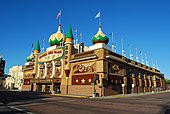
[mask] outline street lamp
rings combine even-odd
[[[122,84],[122,88],[123,96],[125,92],[124,93],[124,88],[125,84]]]
[[[132,84],[132,93],[134,93],[134,84]]]
[[[94,71],[94,73],[93,86],[94,90],[93,91],[93,98],[96,97],[96,91],[95,87],[96,81],[96,73]]]
[[[66,94],[68,94],[68,77],[66,77],[67,84],[66,87]]]
[[[152,85],[152,93],[154,93],[154,87]]]

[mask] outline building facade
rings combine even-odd
[[[5,64],[5,59],[4,61],[1,55],[0,56],[0,86],[3,86],[4,78],[5,80],[4,76]]]
[[[20,66],[16,65],[18,66],[13,66],[13,67],[9,69],[9,75],[6,79],[6,84],[5,84],[7,88],[14,89],[16,89],[21,90],[22,88],[23,74],[23,66]]]
[[[127,58],[112,51],[110,47],[107,45],[109,41],[108,37],[102,32],[101,26],[99,26],[98,31],[92,39],[93,45],[89,47],[84,50],[84,44],[76,46],[73,43],[73,39],[72,30],[70,25],[65,36],[62,32],[60,24],[57,32],[51,35],[49,39],[50,47],[47,48],[45,52],[40,53],[40,46],[38,41],[34,47],[34,50],[28,58],[27,56],[27,62],[24,67],[24,79],[22,89],[35,91],[67,94],[71,94],[86,95],[90,96],[93,94],[100,96],[119,94],[135,93],[156,91],[165,89],[165,84],[164,75],[158,70],[145,65],[135,61]]]

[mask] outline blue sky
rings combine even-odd
[[[56,16],[61,8],[62,10],[62,27],[66,32],[68,26],[71,25],[73,30],[78,29],[78,34],[82,32],[82,41],[88,46],[92,45],[91,40],[92,36],[96,34],[98,27],[98,20],[94,18],[98,11],[101,10],[101,19],[103,32],[110,37],[110,41],[108,45],[111,45],[111,38],[108,34],[112,32],[114,33],[114,42],[117,48],[117,53],[121,53],[121,38],[124,42],[124,48],[126,52],[126,56],[129,57],[129,53],[128,44],[132,45],[131,46],[132,52],[135,57],[135,52],[134,48],[138,48],[138,56],[140,50],[144,56],[146,52],[150,67],[152,64],[152,60],[156,65],[156,60],[158,65],[161,72],[165,74],[165,77],[170,79],[170,63],[169,61],[170,55],[169,51],[170,47],[169,43],[170,41],[170,6],[170,0],[0,0],[0,53],[6,61],[6,66],[5,71],[7,74],[9,68],[15,65],[22,65],[26,62],[26,58],[31,52],[31,47],[33,42],[40,41],[41,49],[43,44],[43,39],[45,39],[45,48],[49,46],[48,40],[51,34],[57,31],[58,21],[56,18]]]

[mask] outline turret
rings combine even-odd
[[[72,30],[70,25],[68,28],[68,30],[66,34],[65,44],[66,48],[65,62],[65,68],[66,76],[68,76],[70,71],[70,67],[71,67],[69,62],[71,58],[73,47],[72,43],[73,39]]]
[[[37,74],[38,64],[38,55],[40,52],[40,46],[39,41],[37,41],[34,47],[34,52],[33,50],[34,55],[33,53],[34,57],[34,72],[32,73]]]
[[[39,41],[37,41],[34,47],[34,54],[38,54],[40,51],[40,46]]]

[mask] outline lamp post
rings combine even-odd
[[[125,84],[122,84],[122,92],[123,96],[125,93],[124,88]]]
[[[132,84],[132,95],[134,92],[134,84]]]
[[[66,87],[66,94],[68,94],[68,77],[66,77],[67,84]]]
[[[93,91],[93,97],[96,97],[96,91],[95,87],[96,81],[96,73],[94,71],[94,73],[93,86],[94,90]]]
[[[152,85],[152,93],[154,93],[154,87]]]

